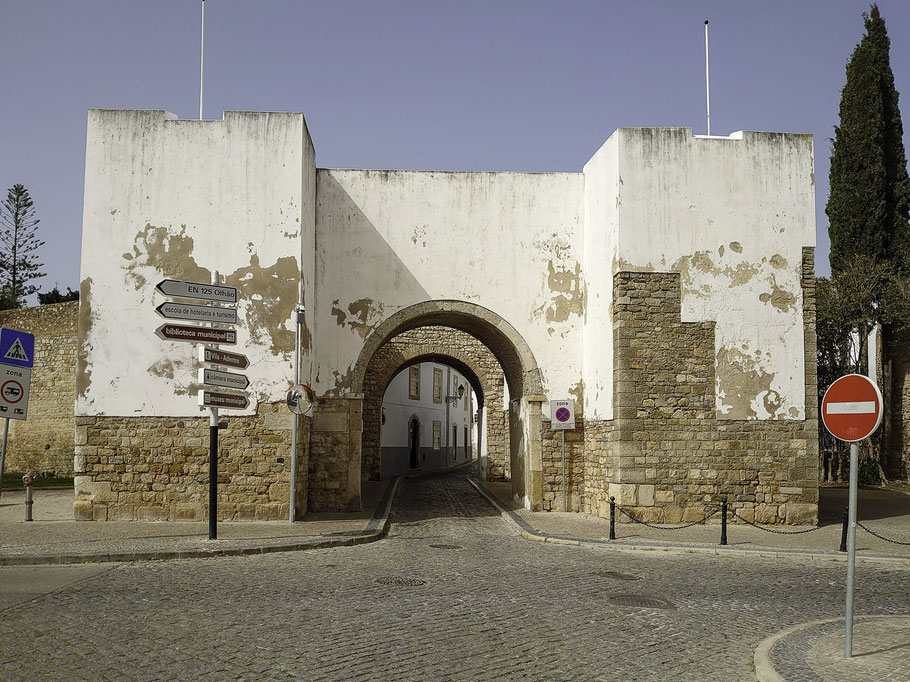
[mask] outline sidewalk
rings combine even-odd
[[[820,492],[819,526],[771,526],[764,530],[736,521],[728,514],[727,546],[720,546],[721,525],[719,512],[706,523],[682,529],[673,528],[659,529],[632,522],[617,507],[615,528],[616,540],[609,541],[609,519],[573,512],[530,512],[508,499],[509,488],[507,483],[478,483],[477,487],[499,506],[505,519],[528,539],[554,542],[606,544],[615,549],[660,551],[664,550],[721,553],[727,552],[756,554],[764,556],[807,555],[846,561],[846,554],[838,551],[841,543],[843,511],[847,501],[847,488],[822,488]],[[871,530],[892,540],[910,543],[910,495],[879,489],[860,489],[858,497],[858,521]],[[857,560],[882,561],[910,567],[910,545],[897,545],[875,537],[862,528],[857,528]]]
[[[78,522],[73,520],[73,490],[37,490],[34,495],[33,521],[25,522],[24,490],[4,490],[0,499],[0,565],[79,563],[208,557],[222,555],[256,554],[358,544],[378,540],[387,533],[389,512],[398,480],[364,483],[362,490],[363,512],[355,514],[308,513],[304,521],[293,524],[283,521],[257,522],[218,522],[216,540],[208,540],[208,522]]]

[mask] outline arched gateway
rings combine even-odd
[[[402,369],[423,361],[443,362],[455,368],[464,375],[477,395],[482,417],[491,433],[492,452],[482,458],[482,476],[493,478],[511,480],[513,494],[531,508],[540,508],[542,500],[541,421],[540,403],[544,400],[539,368],[527,343],[515,329],[499,315],[482,306],[462,301],[443,300],[424,302],[403,308],[379,324],[366,340],[355,365],[351,385],[353,394],[362,396],[361,479],[378,478],[380,470],[380,431],[382,399],[389,382]],[[508,389],[509,407],[502,410],[503,376]]]

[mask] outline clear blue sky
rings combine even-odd
[[[861,15],[870,4],[855,0],[686,1],[682,0],[437,0],[206,0],[205,118],[220,118],[223,110],[303,111],[314,139],[319,167],[545,171],[577,171],[618,126],[691,126],[696,133],[705,133],[703,21],[710,18],[712,133],[725,134],[741,129],[815,134],[818,244],[817,273],[828,274],[825,206],[830,144],[848,57],[863,33]],[[0,58],[4,79],[0,108],[0,191],[22,182],[30,191],[38,209],[46,270],[42,288],[78,286],[86,114],[89,108],[168,109],[182,118],[198,118],[200,0],[0,1]],[[906,130],[910,124],[910,1],[879,1],[892,41],[891,57]]]

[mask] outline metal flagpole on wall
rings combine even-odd
[[[199,120],[203,120],[203,80],[204,58],[204,30],[205,8],[205,0],[202,0],[201,17],[202,15],[201,26],[201,36],[200,59],[200,83],[199,106]]]
[[[706,81],[706,103],[707,125],[707,135],[711,136],[710,111],[710,95],[709,72],[709,58],[708,35],[708,27],[709,21],[706,19],[704,23],[705,29],[705,59]]]

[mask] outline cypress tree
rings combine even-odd
[[[846,68],[846,82],[842,92],[839,114],[840,124],[836,126],[830,168],[830,192],[826,210],[829,219],[830,261],[833,276],[844,271],[856,255],[864,255],[876,262],[890,265],[898,274],[910,274],[910,223],[907,218],[910,207],[910,183],[902,137],[902,126],[890,60],[890,41],[877,5],[872,4],[869,15],[863,14],[866,33],[853,51]]]

